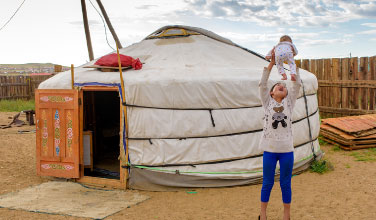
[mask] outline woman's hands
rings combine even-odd
[[[267,68],[269,72],[270,71],[271,71],[273,67],[275,64],[275,49],[274,47],[271,53],[271,60]]]

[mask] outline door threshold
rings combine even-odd
[[[88,176],[84,176],[78,179],[75,179],[75,182],[81,183],[85,185],[88,185],[96,187],[107,188],[123,189],[124,190],[126,189],[125,185],[121,183],[121,181],[117,179],[111,179],[96,177]]]

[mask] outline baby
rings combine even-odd
[[[272,52],[273,50],[275,53],[276,64],[278,69],[279,74],[282,75],[282,80],[286,80],[287,78],[283,65],[284,62],[287,62],[290,67],[291,80],[296,82],[296,65],[294,59],[294,55],[295,57],[298,53],[298,52],[290,37],[287,35],[285,35],[280,38],[280,42],[266,55],[266,59],[270,61]]]

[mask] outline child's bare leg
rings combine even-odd
[[[284,73],[283,72],[281,80],[287,80],[287,75]]]
[[[289,54],[288,62],[289,68],[290,66],[291,81],[296,81],[296,66],[293,55],[291,54]]]
[[[266,211],[268,204],[268,202],[261,202],[261,207],[260,220],[265,220],[267,219],[266,215]]]
[[[291,74],[291,81],[296,81],[296,74]]]
[[[290,203],[288,204],[284,203],[284,213],[283,220],[290,220]]]

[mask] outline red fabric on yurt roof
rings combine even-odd
[[[95,62],[95,65],[103,66],[118,67],[118,57],[116,53],[114,53],[102,57]],[[124,67],[132,66],[133,69],[138,70],[142,68],[142,64],[138,58],[136,59],[132,58],[132,57],[120,54],[121,66]]]

